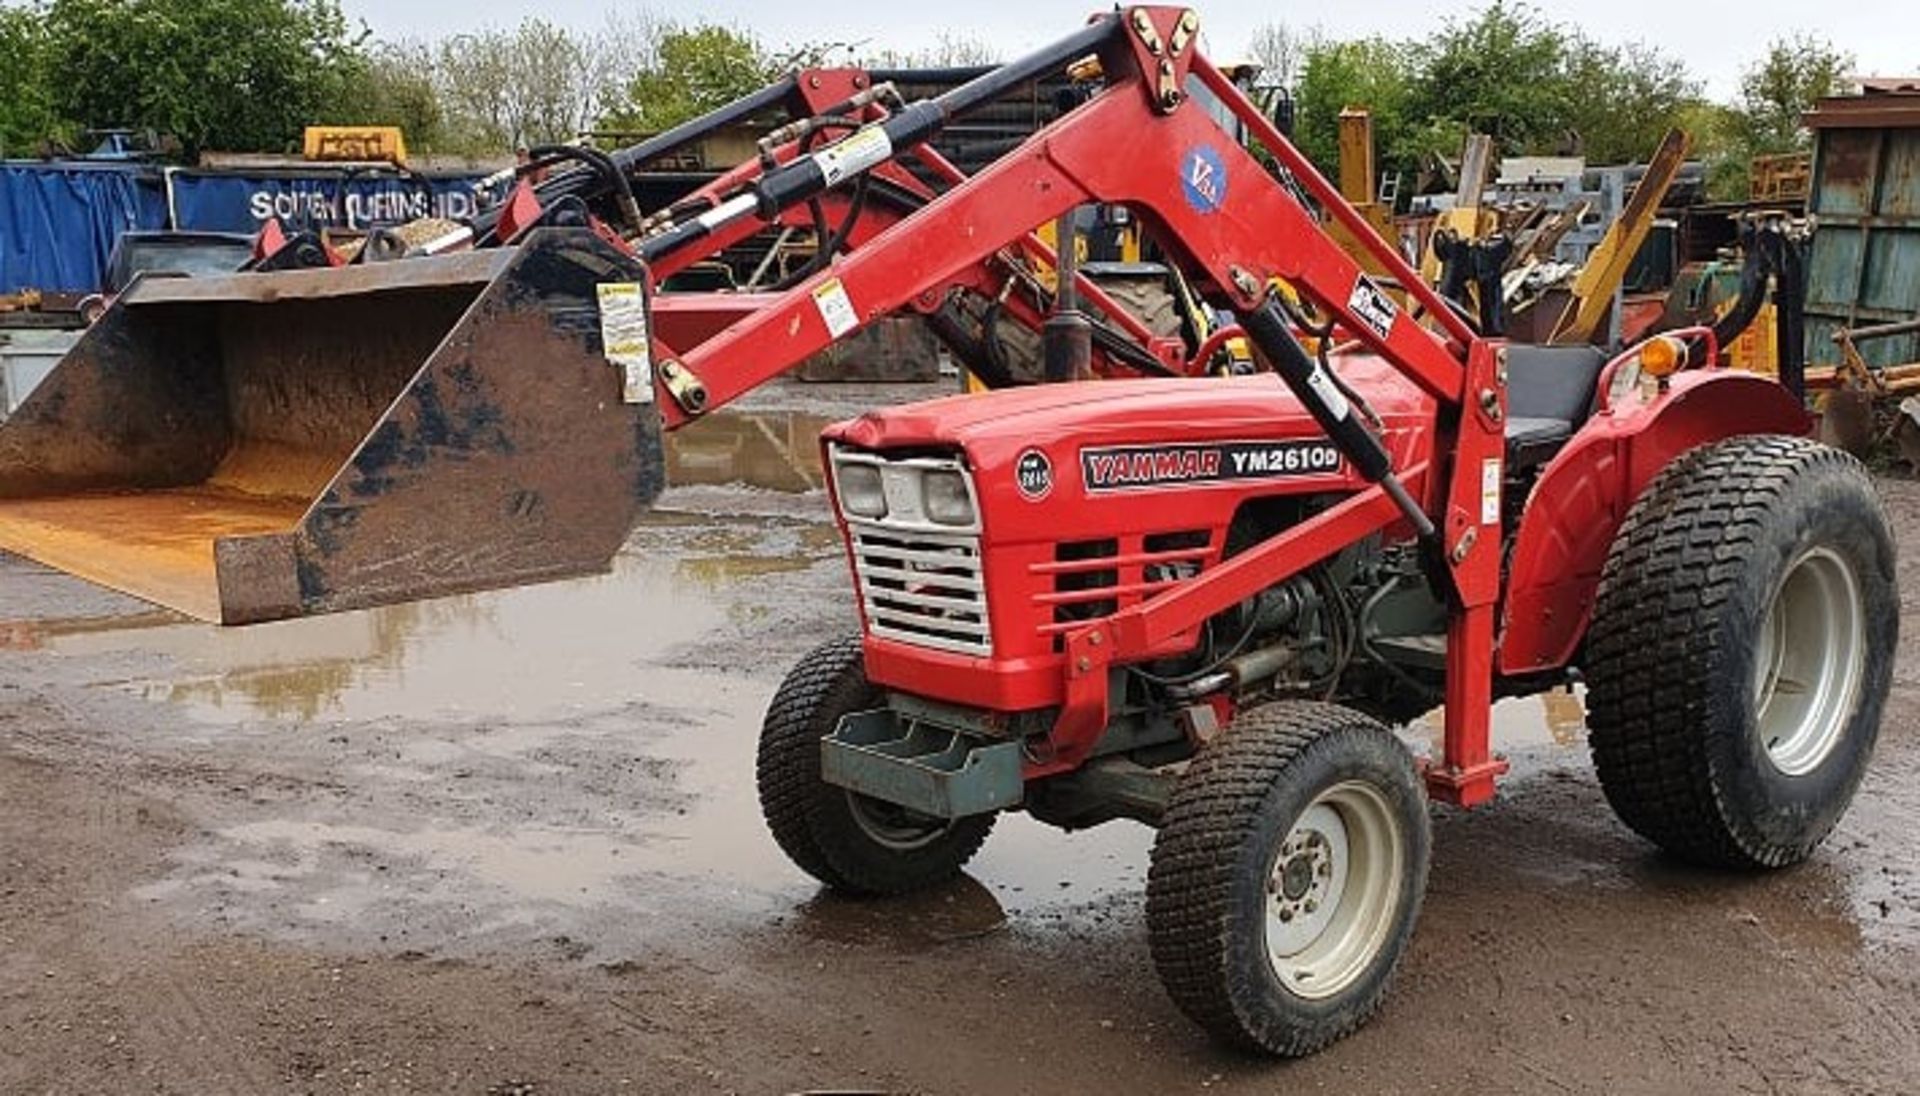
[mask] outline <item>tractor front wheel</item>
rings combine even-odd
[[[992,813],[951,820],[932,818],[828,784],[821,777],[821,740],[834,731],[844,716],[881,707],[885,697],[865,677],[860,638],[855,636],[826,643],[806,655],[788,674],[769,706],[760,738],[757,763],[758,791],[763,814],[776,843],[798,867],[832,888],[852,894],[891,895],[922,889],[954,877],[983,843],[995,820]]]
[[[1899,617],[1892,538],[1872,482],[1858,460],[1802,438],[1751,435],[1704,446],[1678,457],[1650,483],[1623,523],[1606,562],[1587,645],[1589,740],[1602,790],[1626,825],[1677,857],[1714,866],[1765,868],[1803,861],[1839,820],[1858,787],[1874,745],[1890,683]]]
[[[1425,794],[1410,753],[1384,725],[1354,710],[1327,704],[1283,700],[1246,713],[1195,758],[1176,786],[1152,855],[1147,892],[1148,942],[1168,994],[1187,1015],[1227,1043],[1289,1057],[1309,1054],[1353,1032],[1377,1010],[1418,917],[1429,863],[1430,837]]]

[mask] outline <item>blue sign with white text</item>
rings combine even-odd
[[[1188,203],[1200,214],[1212,214],[1220,208],[1226,197],[1228,177],[1223,159],[1215,149],[1206,145],[1199,145],[1190,150],[1183,163],[1182,188]]]

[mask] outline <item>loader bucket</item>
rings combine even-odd
[[[209,621],[251,623],[602,571],[663,483],[661,429],[654,408],[623,403],[621,376],[602,355],[596,285],[643,280],[639,265],[588,231],[542,230],[517,247],[321,270],[141,280],[121,296],[0,430],[0,548]]]

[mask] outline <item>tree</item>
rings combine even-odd
[[[54,105],[62,116],[84,126],[150,129],[176,137],[190,156],[203,149],[277,151],[296,146],[304,126],[343,98],[360,67],[363,32],[351,32],[335,0],[53,0],[44,12]]]
[[[599,93],[581,75],[595,69],[588,42],[566,29],[538,18],[527,18],[513,29],[483,28],[453,36],[440,42],[433,69],[456,142],[472,151],[506,152],[535,145],[566,142],[592,126],[598,111]]]
[[[1701,84],[1687,76],[1683,63],[1655,47],[1636,43],[1621,47],[1604,46],[1577,34],[1568,36],[1561,77],[1566,86],[1564,125],[1571,140],[1571,151],[1577,151],[1590,162],[1604,164],[1637,162],[1650,156],[1668,129],[1683,125],[1701,99]]]
[[[1250,58],[1261,67],[1261,84],[1293,90],[1303,76],[1306,61],[1311,51],[1325,42],[1325,36],[1317,26],[1303,31],[1281,22],[1269,22],[1255,28],[1249,47]]]
[[[1715,201],[1744,201],[1750,196],[1750,160],[1738,110],[1730,105],[1699,100],[1683,109],[1677,121],[1678,126],[1693,137],[1692,156],[1702,161],[1706,169],[1705,185],[1708,196]]]
[[[394,125],[402,129],[411,150],[443,149],[449,144],[448,122],[434,78],[434,51],[418,40],[393,43],[377,43],[361,58],[342,100],[330,106],[321,120],[338,123],[368,125]]]
[[[932,45],[914,50],[883,49],[866,55],[859,63],[864,67],[884,69],[898,68],[919,69],[984,66],[998,63],[1004,58],[997,48],[976,36],[948,31],[940,31]]]
[[[652,59],[629,81],[625,102],[610,112],[602,124],[608,128],[657,133],[760,88],[775,76],[776,68],[757,39],[743,32],[719,25],[704,24],[687,27],[671,24],[662,28]]]
[[[1378,161],[1383,170],[1419,173],[1435,156],[1456,157],[1468,132],[1490,133],[1504,154],[1579,154],[1596,163],[1630,162],[1648,157],[1667,129],[1695,113],[1701,90],[1678,59],[1646,45],[1606,46],[1544,18],[1526,5],[1497,1],[1464,19],[1452,21],[1426,41],[1400,42],[1377,38],[1346,42],[1309,41],[1302,49],[1296,98],[1298,143],[1323,169],[1332,170],[1337,154],[1338,115],[1346,107],[1367,107],[1373,112]],[[1285,63],[1292,36],[1281,28],[1257,35]]]
[[[17,155],[56,135],[59,128],[53,100],[49,44],[44,20],[38,10],[0,6],[0,154]]]
[[[1373,114],[1378,163],[1384,168],[1400,165],[1412,153],[1411,138],[1414,131],[1406,109],[1410,91],[1409,46],[1382,37],[1346,41],[1324,41],[1311,44],[1305,50],[1295,95],[1296,103],[1295,144],[1329,176],[1338,172],[1338,117],[1348,107],[1366,108]]]
[[[1764,58],[1743,72],[1737,109],[1737,123],[1749,155],[1793,151],[1807,147],[1808,138],[1801,116],[1820,98],[1842,92],[1855,59],[1824,40],[1804,34],[1772,41]]]
[[[1408,109],[1415,117],[1448,119],[1494,137],[1504,152],[1550,149],[1565,142],[1570,102],[1574,94],[1563,77],[1568,35],[1528,6],[1497,0],[1470,20],[1450,20],[1432,40],[1415,48],[1413,59],[1418,70],[1408,94]]]

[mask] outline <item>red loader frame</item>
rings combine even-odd
[[[1036,234],[1027,233],[940,285],[925,286],[908,308],[927,317],[939,312],[953,291],[964,290],[1003,301],[1008,318],[1037,333],[1046,315],[1032,294],[1009,291],[1011,282],[1054,264],[1055,256]],[[883,122],[890,113],[871,74],[858,68],[804,69],[740,103],[773,98],[770,93],[789,86],[793,119],[780,133],[802,129],[808,123],[842,119],[864,124]],[[912,206],[877,199],[859,203],[843,189],[817,195],[818,213],[830,224],[846,223],[842,248],[856,250],[941,195],[899,159],[878,163],[868,174]],[[777,294],[761,292],[662,293],[652,308],[660,338],[671,345],[690,348],[768,305]],[[718,227],[695,248],[680,248],[650,263],[650,274],[657,285],[772,228],[814,228],[815,212],[802,203],[781,208],[770,220],[736,219]],[[1080,274],[1075,281],[1077,293],[1132,343],[1146,350],[1166,373],[1199,374],[1213,358],[1218,341],[1189,357],[1178,340],[1159,338],[1090,279]],[[730,195],[806,155],[801,138],[778,140],[759,158],[743,162],[676,203],[666,216],[682,219],[715,209]],[[494,216],[484,235],[493,242],[510,244],[541,223],[557,188],[522,181]],[[907,153],[944,188],[965,182],[966,174],[931,147],[923,144]],[[1094,368],[1102,376],[1139,375],[1141,366],[1125,364],[1096,346]],[[669,134],[625,154],[626,159],[642,164],[662,149],[687,143]],[[613,227],[614,211],[603,210],[594,228],[625,247],[628,241]],[[717,126],[706,120],[689,123],[689,132],[704,132]],[[730,117],[742,111],[735,105],[708,117]]]
[[[1477,336],[1194,45],[1198,19],[1186,8],[1141,7],[1095,18],[1081,36],[1001,70],[1011,79],[1092,51],[1108,79],[1102,92],[931,204],[865,239],[851,254],[787,292],[760,299],[719,333],[680,353],[661,339],[662,412],[670,429],[731,400],[835,341],[823,299],[838,298],[863,324],[902,308],[930,307],[929,288],[963,284],[1007,242],[1085,203],[1122,203],[1146,217],[1150,230],[1239,314],[1250,337],[1367,481],[1367,486],[1331,509],[1166,592],[1066,633],[1064,698],[1049,759],[1027,765],[1028,779],[1068,771],[1087,760],[1109,720],[1109,666],[1142,660],[1215,615],[1378,532],[1413,530],[1450,603],[1443,751],[1425,775],[1433,797],[1465,806],[1487,801],[1507,764],[1489,746],[1503,550],[1497,490],[1505,456],[1506,393],[1503,345]],[[1435,464],[1398,468],[1302,348],[1268,286],[1280,278],[1434,400]],[[1600,528],[1600,551],[1642,483],[1689,439],[1755,430],[1803,431],[1806,416],[1781,396],[1741,403],[1742,430],[1710,401],[1694,401],[1679,427],[1639,419],[1559,463],[1603,483],[1578,497],[1587,526]],[[717,205],[702,221],[644,242],[641,257],[656,264],[696,241],[763,224],[806,193],[820,193],[841,180],[803,177],[804,158]],[[1583,628],[1593,586],[1558,582],[1565,575],[1522,562],[1516,570],[1516,612],[1536,620],[1540,597],[1569,603],[1560,623],[1532,641],[1518,669],[1563,665]],[[1221,100],[1318,207],[1353,235],[1407,297],[1408,308],[1395,305],[1304,205],[1186,96],[1190,79]],[[845,145],[877,145],[886,159],[932,135],[945,116],[939,109],[862,128]],[[1562,553],[1559,566],[1596,565],[1589,545]],[[1685,385],[1735,380],[1702,372]]]

